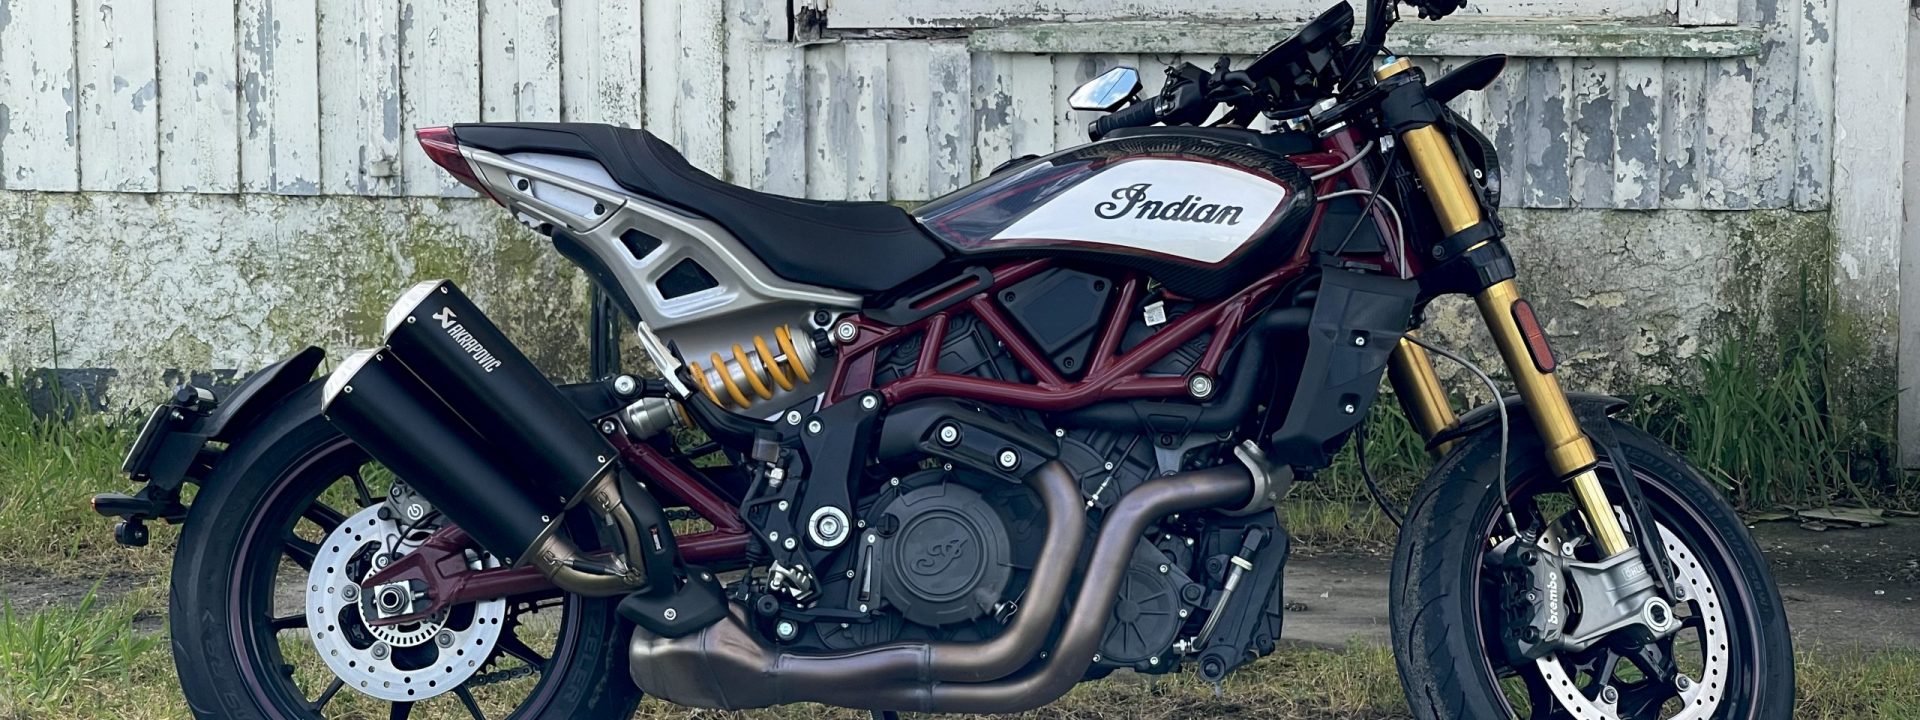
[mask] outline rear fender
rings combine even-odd
[[[209,442],[230,443],[310,380],[326,355],[322,349],[311,346],[252,374],[222,399],[210,392],[188,386],[181,387],[170,402],[157,406],[126,455],[122,468],[129,478],[145,485],[132,495],[114,493],[94,496],[92,506],[102,516],[122,518],[115,530],[116,540],[125,545],[145,545],[147,533],[143,523],[152,520],[183,522],[189,509],[179,501],[184,483],[205,477],[219,457],[207,447]]]

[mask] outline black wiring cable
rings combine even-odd
[[[1371,422],[1361,425],[1357,432],[1356,443],[1356,457],[1361,474],[1369,494],[1379,508],[1398,529],[1404,522],[1404,516],[1392,503],[1370,470],[1366,452],[1366,441]]]

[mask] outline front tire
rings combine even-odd
[[[299,611],[307,571],[298,565],[302,556],[310,563],[317,531],[360,508],[330,511],[329,503],[378,503],[384,496],[361,476],[375,474],[380,468],[320,415],[318,381],[292,394],[245,437],[231,445],[195,499],[174,560],[169,605],[173,656],[188,705],[197,718],[308,718],[379,715],[407,718],[418,703],[445,704],[452,715],[488,718],[628,718],[640,697],[625,674],[624,627],[611,600],[564,596],[510,599],[508,604],[529,613],[509,616],[509,626],[540,627],[538,639],[509,646],[505,634],[474,675],[455,689],[436,688],[417,702],[387,702],[363,695],[337,679],[318,658]]]
[[[1498,430],[1468,438],[1436,468],[1417,495],[1399,537],[1391,581],[1392,634],[1399,672],[1415,718],[1477,720],[1503,717],[1652,720],[1696,716],[1765,720],[1791,718],[1794,696],[1793,653],[1781,598],[1759,548],[1738,516],[1714,487],[1672,450],[1636,428],[1610,420],[1656,523],[1669,533],[1710,592],[1679,603],[1705,618],[1674,636],[1699,643],[1667,652],[1676,658],[1697,649],[1708,668],[1693,671],[1695,683],[1725,666],[1725,686],[1717,688],[1717,707],[1687,707],[1686,699],[1650,696],[1642,703],[1626,703],[1630,689],[1666,691],[1636,683],[1630,663],[1553,655],[1547,660],[1560,665],[1509,663],[1497,639],[1499,616],[1490,609],[1489,575],[1482,562],[1491,539],[1509,535],[1497,493]],[[1549,470],[1538,444],[1520,441],[1530,431],[1517,426],[1507,465],[1509,495],[1522,526],[1547,524],[1575,505]],[[1600,474],[1618,505],[1620,491],[1613,468],[1603,464]],[[1607,694],[1619,699],[1617,705],[1599,702]]]

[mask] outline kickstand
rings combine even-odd
[[[889,710],[885,711],[880,711],[876,710],[871,712],[872,720],[901,720],[898,712]]]

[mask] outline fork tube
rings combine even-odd
[[[1599,547],[1609,558],[1631,548],[1596,473],[1597,456],[1591,443],[1578,425],[1565,394],[1552,372],[1552,363],[1536,363],[1514,311],[1521,298],[1516,282],[1509,279],[1497,282],[1474,295],[1478,307],[1535,426],[1545,443],[1550,467],[1569,482],[1584,511]],[[1485,217],[1452,146],[1438,127],[1426,125],[1400,131],[1399,137],[1446,232],[1451,235],[1481,224]],[[1409,61],[1401,59],[1380,68],[1375,76],[1382,80],[1414,69]]]
[[[1402,339],[1391,354],[1388,372],[1395,393],[1413,426],[1429,442],[1439,433],[1454,426],[1457,419],[1427,351],[1409,340]],[[1445,455],[1453,445],[1449,442],[1431,448],[1436,457]]]

